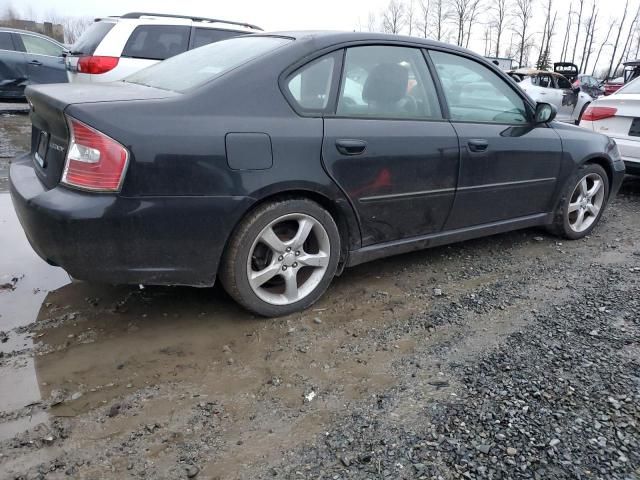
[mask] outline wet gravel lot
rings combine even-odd
[[[63,271],[45,264],[32,253],[4,192],[7,160],[28,144],[27,116],[0,117],[0,323],[0,478],[297,479],[639,479],[640,472],[640,180],[629,177],[592,237],[576,242],[562,241],[539,230],[526,230],[379,261],[347,271],[312,310],[276,320],[256,319],[234,305],[220,289],[118,287],[71,282]]]

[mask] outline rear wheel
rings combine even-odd
[[[580,239],[590,234],[600,219],[606,206],[609,196],[609,183],[607,174],[601,166],[594,164],[588,164],[581,167],[567,184],[553,225],[551,227],[552,232],[570,239]]]
[[[292,199],[262,205],[246,217],[236,230],[225,253],[220,274],[220,279],[227,292],[239,303],[247,309],[260,315],[270,317],[284,315],[307,308],[320,298],[330,283],[336,271],[340,254],[340,239],[338,229],[331,215],[316,203],[306,199]]]

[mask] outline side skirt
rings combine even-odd
[[[463,241],[502,233],[515,230],[551,224],[553,220],[553,213],[542,213],[519,218],[491,223],[428,235],[367,246],[350,252],[347,265],[349,267],[386,257],[414,251]]]

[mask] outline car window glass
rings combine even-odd
[[[20,35],[27,53],[54,56],[60,56],[63,51],[62,47],[52,42],[42,38],[31,35]]]
[[[456,55],[439,52],[430,52],[431,56],[438,72],[449,108],[452,120],[476,122],[518,124],[528,123],[528,114],[523,98],[512,89],[509,84],[488,68],[478,62]]]
[[[554,88],[554,85],[552,79],[550,75],[542,74],[538,75],[536,75],[532,77],[532,84],[540,87],[547,88]]]
[[[139,58],[157,60],[163,60],[184,52],[188,49],[190,31],[190,27],[184,26],[152,25],[145,25],[136,27],[124,48],[122,54],[123,57]]]
[[[572,87],[571,82],[570,84],[569,80],[562,76],[557,76],[556,79],[558,86],[558,88],[563,89],[571,89]]]
[[[114,26],[114,22],[97,21],[88,27],[74,44],[70,47],[70,51],[77,54],[93,55],[97,47]]]
[[[209,28],[196,28],[194,32],[194,36],[192,48],[197,48],[201,46],[216,42],[240,35],[245,34],[241,32],[225,30],[221,30]]]
[[[301,68],[289,81],[287,86],[289,91],[298,105],[304,109],[324,110],[327,106],[329,98],[335,62],[333,55],[328,55]]]
[[[442,118],[435,87],[429,73],[423,56],[420,49],[390,46],[365,46],[349,48],[346,55],[340,94],[337,111],[337,115],[390,118],[413,118],[436,119]]]
[[[7,32],[0,32],[0,50],[8,50],[12,51],[16,50],[13,43],[11,36],[11,34]]]
[[[125,81],[162,89],[181,92],[206,83],[219,77],[232,70],[269,53],[290,42],[289,38],[240,36],[201,47],[143,69],[125,78]]]

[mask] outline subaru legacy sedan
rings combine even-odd
[[[581,239],[593,230],[622,181],[625,167],[615,143],[604,135],[553,121],[556,111],[550,104],[536,103],[495,66],[467,50],[421,39],[366,33],[287,32],[244,36],[201,47],[147,68],[119,82],[96,85],[52,85],[27,88],[33,127],[31,152],[11,164],[10,183],[14,205],[33,248],[44,259],[67,270],[72,277],[96,282],[212,286],[218,278],[230,295],[248,310],[267,317],[299,311],[316,302],[342,268],[391,255],[527,227],[544,226],[567,239]]]

